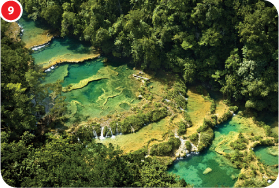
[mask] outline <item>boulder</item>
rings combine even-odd
[[[212,170],[212,169],[208,167],[208,168],[205,169],[203,173],[203,174],[207,174],[211,172]]]

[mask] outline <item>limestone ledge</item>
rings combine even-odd
[[[32,48],[46,44],[50,42],[54,37],[58,36],[58,33],[53,34],[49,31],[47,30],[42,34],[40,34],[36,36],[36,37],[31,40],[31,39],[28,41],[23,41],[26,43],[25,47],[28,48]]]
[[[59,58],[55,58],[55,59],[53,58],[47,62],[43,62],[38,65],[42,65],[42,69],[44,70],[49,69],[49,68],[58,64],[65,63],[80,63],[84,61],[94,59],[100,56],[99,52],[98,54],[89,54],[82,58],[75,58],[77,57],[68,58],[63,56]],[[64,56],[68,55],[72,55],[70,54],[67,54]]]
[[[81,80],[79,83],[68,85],[70,86],[64,87],[63,86],[62,91],[65,92],[69,92],[69,91],[82,88],[88,85],[90,82],[99,80],[103,79],[107,79],[112,76],[117,76],[118,74],[118,72],[114,71],[108,67],[105,67],[101,69],[97,72],[97,74],[90,77],[86,79]]]

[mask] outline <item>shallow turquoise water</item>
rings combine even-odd
[[[237,132],[241,129],[241,125],[233,121],[231,117],[229,120],[219,125],[215,128],[214,129],[215,133],[215,137],[218,137],[218,134],[223,135],[227,135],[231,132]],[[217,132],[217,136],[216,134]]]
[[[68,72],[68,76],[66,76],[62,85],[64,87],[70,84],[77,83],[81,82],[80,81],[89,77],[96,74],[100,68],[104,67],[104,65],[102,61],[104,59],[97,59],[95,60],[89,60],[82,63],[74,64],[69,64]]]
[[[231,163],[221,155],[215,152],[213,146],[215,141],[221,136],[225,136],[231,133],[236,132],[240,129],[240,125],[239,125],[230,119],[230,120],[220,125],[214,129],[215,134],[215,138],[211,147],[203,151],[198,155],[194,155],[185,158],[181,160],[176,161],[172,164],[168,170],[168,172],[177,174],[178,175],[186,180],[186,182],[197,187],[216,187],[221,186],[232,187],[236,181],[240,170],[236,169],[229,165]],[[204,170],[209,167],[213,170],[207,174],[203,174]]]
[[[65,38],[57,37],[56,38],[52,40],[48,46],[37,51],[35,51],[32,55],[35,59],[35,64],[39,64],[43,62],[48,62],[51,58],[55,57],[59,57],[64,58],[62,57],[67,57],[71,58],[74,55],[78,57],[80,56],[80,57],[84,54],[89,54],[90,52],[90,44],[88,43],[83,43],[76,39],[72,38],[64,37]]]
[[[196,187],[210,187],[227,186],[232,187],[237,180],[233,178],[238,176],[240,170],[234,168],[227,165],[225,159],[221,156],[215,152],[208,149],[202,152],[198,155],[191,156],[186,158],[182,160],[177,161],[167,170],[178,175],[182,178],[184,178],[187,183],[195,186]],[[209,167],[213,170],[207,174],[203,174],[204,170]]]
[[[256,147],[255,147],[254,151],[256,155],[257,156],[258,156],[263,163],[267,165],[273,165],[278,164],[278,155],[276,156],[270,154],[268,150],[270,150],[268,149],[272,147],[264,146],[258,146]]]
[[[62,93],[63,96],[66,96],[66,101],[69,102],[68,110],[69,120],[68,125],[72,125],[73,121],[77,119],[85,120],[89,118],[103,116],[117,112],[121,112],[130,109],[131,104],[139,102],[134,93],[134,91],[138,89],[133,79],[127,78],[134,73],[132,69],[127,66],[127,62],[122,59],[109,59],[106,65],[103,62],[104,58],[99,58],[97,59],[89,60],[79,63],[59,63],[47,73],[45,79],[41,81],[44,84],[56,82],[58,80],[62,80],[62,86],[65,87],[71,84],[79,83],[80,81],[97,74],[99,70],[102,71],[101,75],[105,75],[109,78],[96,81],[89,82],[85,87],[73,90],[69,92]],[[36,64],[41,65],[46,65],[50,62],[62,62],[66,61],[74,62],[79,61],[82,59],[92,58],[93,49],[91,47],[90,43],[80,41],[74,38],[64,37],[65,38],[55,37],[49,44],[32,53]],[[31,42],[38,42],[38,36],[46,34],[47,26],[41,23],[32,21],[25,15],[18,21],[24,30],[22,38],[23,41]]]

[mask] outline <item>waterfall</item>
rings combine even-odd
[[[105,137],[103,135],[104,127],[102,127],[101,130],[101,134],[100,139],[105,139]]]
[[[108,132],[107,130],[105,137],[108,137],[109,130]]]
[[[185,97],[179,92],[180,97],[181,96],[186,100],[187,100],[189,99]]]
[[[93,130],[93,134],[95,138],[98,138],[98,136],[95,130]]]
[[[35,46],[31,48],[33,51],[36,51],[40,49],[45,47],[51,43],[49,42],[46,43],[41,45]]]
[[[112,132],[111,128],[109,126],[109,129],[111,133],[111,138],[115,138],[115,137]]]
[[[134,134],[135,130],[134,129],[131,125],[131,129]]]
[[[118,131],[118,128],[116,128],[116,135],[122,135],[122,133]]]
[[[20,36],[22,36],[24,31],[23,26],[21,26],[17,21],[17,23],[20,28]]]

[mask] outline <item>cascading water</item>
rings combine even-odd
[[[111,138],[115,138],[115,134],[114,136],[113,133],[110,127],[109,128],[109,129],[111,133]]]
[[[101,130],[101,134],[100,139],[105,139],[105,137],[103,135],[104,127],[102,127]]]
[[[95,130],[93,130],[93,134],[95,138],[98,138],[98,136]]]
[[[131,125],[131,129],[134,134],[135,132],[135,131],[133,127]]]

